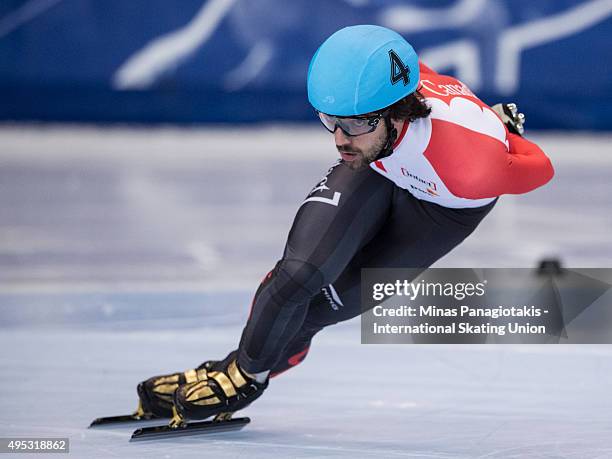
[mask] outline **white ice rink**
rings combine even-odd
[[[0,132],[0,437],[70,437],[71,457],[238,457],[593,458],[612,458],[612,346],[474,346],[360,345],[359,319],[320,332],[305,363],[272,381],[265,395],[243,413],[253,420],[242,432],[150,442],[127,443],[133,428],[86,429],[94,417],[132,412],[136,402],[135,384],[151,375],[194,367],[204,360],[221,357],[236,346],[252,296],[260,279],[280,256],[291,221],[302,199],[335,159],[332,139],[318,126],[227,129],[111,129],[4,126]],[[551,184],[526,196],[504,197],[469,239],[435,265],[441,267],[532,267],[541,257],[558,256],[570,267],[612,267],[612,174],[611,135],[531,135],[551,157],[557,173]]]

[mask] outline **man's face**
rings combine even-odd
[[[348,136],[338,127],[334,133],[336,147],[345,163],[352,169],[357,169],[366,166],[374,160],[386,143],[386,136],[387,132],[384,119],[383,118],[374,131],[358,136]]]

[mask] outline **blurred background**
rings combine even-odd
[[[305,80],[309,59],[323,40],[340,27],[363,23],[381,24],[405,35],[428,66],[461,79],[488,104],[514,101],[527,116],[526,137],[538,143],[550,157],[557,173],[551,183],[525,196],[504,196],[474,234],[435,267],[534,267],[542,258],[558,258],[568,267],[612,267],[612,157],[610,152],[612,121],[612,0],[298,0],[283,2],[276,0],[3,0],[0,4],[0,331],[0,436],[70,436],[76,455],[197,455],[201,439],[183,439],[169,446],[128,449],[129,430],[91,431],[84,429],[93,417],[129,412],[135,403],[135,383],[151,375],[191,367],[235,348],[256,286],[281,255],[288,230],[301,201],[337,158],[332,138],[316,122],[307,100]],[[305,363],[276,381],[265,401],[249,409],[256,421],[237,438],[207,442],[211,452],[267,457],[273,452],[293,457],[350,456],[487,457],[529,457],[552,449],[565,457],[612,456],[609,387],[612,350],[605,346],[360,346],[359,319],[324,330]],[[373,399],[366,387],[396,364],[393,377]],[[322,395],[319,391],[321,376],[334,385]],[[348,393],[344,388],[357,376],[363,384]],[[362,372],[367,361],[372,375]]]
[[[4,0],[0,6],[0,119],[21,120],[160,123],[227,123],[265,121],[311,121],[312,113],[305,96],[305,77],[309,60],[324,39],[339,28],[360,23],[380,24],[400,32],[411,42],[423,60],[438,71],[456,75],[486,101],[515,99],[529,115],[530,129],[606,130],[612,128],[612,105],[610,101],[610,1],[604,0],[511,1],[507,0],[445,0],[423,1],[379,0],[299,0],[283,3],[273,0],[182,0],[178,3],[161,0]]]

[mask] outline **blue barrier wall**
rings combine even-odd
[[[612,81],[611,72],[612,0],[441,0],[415,1],[383,0],[145,0],[3,0],[0,4],[0,119],[123,122],[210,122],[297,121],[314,119],[305,94],[305,77],[309,59],[323,39],[343,26],[369,22],[390,27],[403,34],[413,45],[423,60],[437,70],[461,78],[487,103],[515,100],[527,115],[529,128],[612,130]]]

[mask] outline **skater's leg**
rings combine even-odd
[[[375,234],[357,247],[355,254],[335,277],[328,274],[333,271],[318,270],[321,278],[316,282],[324,282],[314,293],[295,278],[303,280],[298,272],[289,275],[281,260],[271,275],[267,276],[257,292],[249,322],[243,336],[247,341],[266,331],[275,333],[273,342],[265,334],[262,342],[251,342],[263,362],[276,373],[297,363],[305,356],[310,342],[315,333],[325,326],[354,317],[361,313],[360,300],[360,270],[365,267],[407,267],[426,268],[453,248],[469,235],[489,211],[492,205],[477,209],[454,210],[417,200],[406,192],[395,188],[387,198],[392,211],[380,216],[383,220],[376,229]],[[261,395],[268,383],[267,378],[260,382],[252,375],[255,371],[242,368],[240,361],[234,352],[210,371],[206,380],[181,386],[175,392],[174,405],[184,418],[205,418],[224,410],[235,411],[243,408]],[[290,300],[308,293],[304,303],[288,301],[291,307],[283,307],[283,298],[287,301],[287,292],[291,293]],[[255,317],[259,317],[259,322],[255,321],[254,332],[249,336],[249,327]],[[262,304],[263,311],[256,309],[263,297],[267,300]],[[294,226],[288,242],[296,235]],[[285,281],[275,286],[275,278]],[[290,321],[278,328],[283,319]],[[266,314],[271,323],[263,321]],[[374,183],[365,178],[363,183]],[[337,244],[344,244],[341,237]]]
[[[243,408],[261,395],[268,383],[268,373],[303,326],[311,299],[342,272],[354,256],[374,237],[388,217],[394,184],[370,169],[353,170],[342,163],[330,169],[325,179],[316,186],[299,209],[288,238],[283,257],[260,285],[256,293],[248,322],[243,333],[238,354],[232,353],[208,371],[206,379],[178,386],[174,394],[174,406],[181,418],[202,419],[223,411],[235,411]]]
[[[309,350],[312,338],[324,327],[361,315],[361,268],[426,268],[450,251],[472,233],[481,221],[493,207],[494,203],[476,209],[450,209],[416,199],[406,191],[398,188],[394,191],[392,215],[380,231],[354,258],[333,284],[326,286],[311,300],[302,326],[293,339],[287,346],[272,370],[272,375],[280,374],[303,361]]]
[[[493,207],[496,201],[483,207],[464,209],[452,209],[416,199],[405,190],[395,188],[393,199],[393,210],[389,219],[380,231],[351,261],[347,267],[333,283],[333,287],[343,306],[338,308],[329,301],[316,304],[308,314],[308,321],[325,326],[352,318],[361,313],[361,269],[366,268],[418,268],[425,269],[448,253],[472,233]]]
[[[300,329],[308,311],[309,302],[323,287],[336,279],[354,257],[371,239],[379,230],[388,217],[394,184],[370,169],[354,170],[341,163],[330,170],[325,179],[317,185],[298,211],[288,238],[283,257],[258,290],[254,300],[251,313],[241,338],[238,360],[240,367],[252,374],[270,370],[280,357],[284,349]]]

